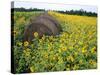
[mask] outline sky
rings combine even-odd
[[[62,11],[69,10],[73,10],[71,9],[75,10],[79,10],[82,9],[88,12],[93,12],[97,13],[98,11],[97,12],[97,7],[96,6],[86,5],[82,5],[68,4],[55,3],[51,3],[39,2],[27,2],[29,1],[24,2],[20,1],[16,1],[15,3],[14,1],[14,8],[18,8],[23,7],[27,9],[30,8],[36,8],[48,10],[64,10]]]

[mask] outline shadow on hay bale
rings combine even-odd
[[[58,22],[55,18],[51,16],[47,13],[42,13],[44,14],[41,14],[38,16],[34,18],[33,17],[30,21],[32,22],[25,28],[24,35],[24,41],[29,41],[30,42],[34,37],[33,33],[34,35],[34,32],[38,32],[39,37],[41,38],[43,35],[43,34],[48,35],[53,35],[54,36],[59,34],[61,30],[60,24]]]

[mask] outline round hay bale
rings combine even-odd
[[[33,19],[31,19],[31,21],[30,25],[29,25],[25,28],[24,35],[24,41],[29,41],[29,42],[34,38],[34,34],[33,36],[34,32],[37,32],[40,38],[41,36],[42,38],[43,34],[48,35],[54,35],[52,36],[57,35],[60,33],[61,29],[60,25],[57,21],[56,19],[55,19],[51,16],[46,13],[45,13],[43,14],[42,14]]]

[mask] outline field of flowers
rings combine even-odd
[[[63,30],[60,34],[61,35],[53,36],[48,36],[44,35],[40,40],[38,37],[38,33],[36,32],[32,35],[35,36],[35,40],[34,38],[32,42],[30,45],[28,41],[22,42],[23,38],[23,34],[25,26],[26,25],[30,22],[30,18],[34,16],[38,15],[43,12],[14,12],[14,16],[11,17],[14,19],[14,31],[12,31],[12,32],[14,36],[14,65],[16,65],[15,67],[16,73],[31,72],[43,72],[56,71],[60,71],[77,70],[92,69],[96,69],[97,67],[97,17],[80,16],[76,15],[72,15],[62,14],[55,12],[48,12],[48,14],[49,14],[57,19],[61,25],[61,26]]]

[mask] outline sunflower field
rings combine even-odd
[[[93,17],[74,15],[63,14],[59,13],[50,11],[47,13],[49,14],[58,20],[63,30],[59,35],[55,36],[49,36],[43,35],[43,36],[40,40],[38,37],[38,33],[36,32],[32,35],[36,37],[33,39],[31,44],[27,41],[26,40],[23,44],[23,35],[25,26],[30,22],[30,18],[34,16],[34,17],[42,13],[44,12],[14,12],[14,16],[11,16],[14,21],[14,31],[12,31],[12,32],[14,36],[14,45],[13,49],[14,57],[14,64],[16,68],[15,69],[16,73],[35,72],[43,72],[60,71],[77,70],[92,69],[96,69],[97,67],[97,17]]]

